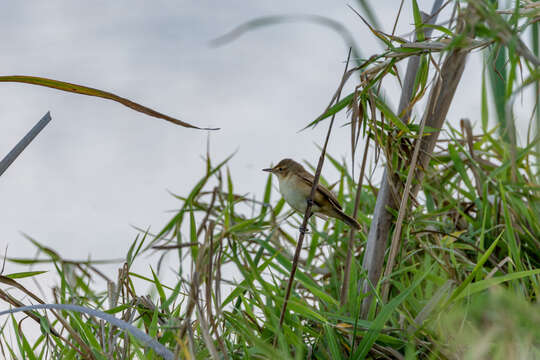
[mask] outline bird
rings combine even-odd
[[[280,161],[278,164],[271,168],[261,170],[277,176],[279,183],[279,191],[287,203],[295,210],[305,214],[314,180],[314,176],[307,171],[301,164],[291,159],[287,158]],[[341,220],[356,230],[360,230],[360,225],[356,219],[344,213],[341,205],[333,193],[320,184],[318,184],[313,198],[312,209],[312,213],[321,214]]]

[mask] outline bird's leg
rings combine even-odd
[[[309,231],[307,228],[307,227],[300,226],[298,230],[304,234],[309,233]],[[312,209],[315,204],[314,201],[310,198],[309,198],[306,200],[309,207],[310,206]],[[312,217],[314,214],[314,212],[312,211],[310,211],[309,217],[308,219]]]

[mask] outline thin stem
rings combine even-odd
[[[311,191],[308,201],[301,228],[300,229],[300,233],[293,260],[291,271],[287,286],[279,320],[279,329],[281,329],[286,311],[294,279],[298,264],[300,254],[309,218],[311,217],[312,211],[313,199],[317,188],[325,157],[327,147],[329,140],[335,117],[335,113],[331,119],[327,133],[324,145],[322,149],[317,168],[315,174]],[[349,51],[343,77],[346,75],[351,54],[352,48],[349,48]],[[339,100],[341,91],[336,98],[336,104]],[[274,339],[274,344],[277,340],[277,335]]]
[[[44,128],[51,120],[50,112],[47,112],[31,130],[22,138],[12,150],[8,153],[0,163],[0,177],[7,169],[17,158],[34,139]]]
[[[347,250],[348,248],[344,274],[344,278],[340,298],[340,304],[343,305],[347,302],[349,285],[350,279],[350,269],[352,260],[352,256],[354,245],[354,239],[356,231],[352,226],[350,229]],[[362,163],[361,171],[359,176],[353,212],[353,218],[357,217],[359,205],[360,204],[361,192],[367,159],[367,155],[369,146],[370,138],[368,134],[365,145]],[[375,119],[374,115],[375,109],[371,106],[372,115],[373,119]]]

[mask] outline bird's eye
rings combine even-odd
[[[283,171],[283,168],[281,167],[277,169],[279,170],[277,171]]]

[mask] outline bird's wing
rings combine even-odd
[[[319,190],[322,196],[326,197],[331,203],[337,207],[337,208],[342,209],[342,207],[335,195],[331,191],[327,189],[323,186],[319,184],[317,186],[317,190]],[[311,187],[313,186],[314,176],[310,174],[306,171],[299,174],[299,177],[306,183]]]

